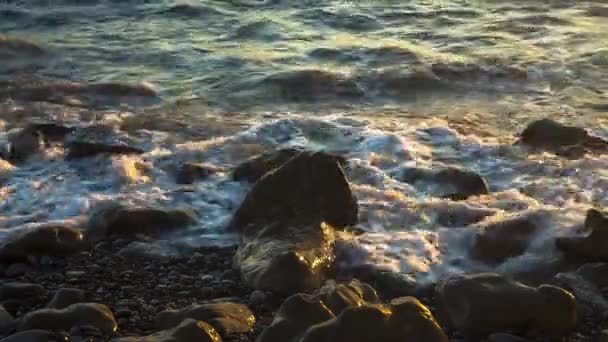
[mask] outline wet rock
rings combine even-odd
[[[310,295],[300,293],[291,296],[284,301],[275,316],[272,322],[262,333],[258,339],[258,342],[283,342],[298,341],[297,338],[303,334],[308,328],[316,324],[329,320],[335,316],[325,305],[321,300],[317,299]]]
[[[338,315],[347,308],[359,306],[366,304],[377,304],[379,301],[378,296],[374,288],[367,284],[363,283],[356,279],[354,279],[347,283],[343,284],[330,281],[325,285],[315,294],[315,297],[322,301],[332,312],[333,314]]]
[[[210,176],[218,172],[219,170],[218,168],[210,164],[191,162],[186,162],[181,166],[177,172],[176,177],[176,182],[179,184],[191,184],[197,181],[205,180]]]
[[[85,104],[95,105],[111,98],[123,99],[129,97],[136,97],[140,99],[157,99],[157,92],[149,84],[127,84],[118,82],[102,83],[94,83],[90,84],[70,82],[40,82],[31,84],[20,84],[0,93],[0,97],[11,97],[9,98],[25,101],[35,101],[56,103],[79,106]]]
[[[568,126],[550,119],[541,119],[531,123],[524,129],[520,135],[519,142],[536,149],[552,151],[558,153],[568,153],[568,150],[576,146],[591,150],[595,150],[608,151],[608,141],[596,136],[592,135],[585,129],[573,126]]]
[[[65,256],[76,252],[82,249],[83,245],[82,234],[77,229],[67,226],[63,226],[55,224],[42,224],[40,225],[28,226],[12,229],[0,242],[0,261],[26,260],[30,256]]]
[[[588,209],[585,222],[585,229],[590,232],[587,236],[564,237],[560,237],[556,239],[556,247],[560,250],[568,257],[575,259],[579,259],[591,262],[608,262],[608,251],[605,247],[608,243],[608,218],[602,213],[594,209]]]
[[[267,173],[286,163],[290,159],[302,152],[304,150],[297,148],[285,148],[287,149],[282,149],[275,152],[265,153],[250,159],[238,165],[232,174],[232,178],[236,181],[245,181],[254,183]]]
[[[38,132],[42,136],[44,143],[61,142],[70,134],[74,133],[77,129],[57,123],[48,122],[50,123],[34,123],[27,126],[24,130],[34,131]]]
[[[255,231],[251,230],[241,234],[241,243],[234,259],[234,266],[239,271],[244,282],[257,289],[273,291],[285,294],[291,294],[309,289],[317,288],[323,284],[330,269],[334,258],[333,246],[334,236],[333,227],[327,225],[287,226],[277,223]]]
[[[18,330],[21,331],[34,329],[53,330],[62,330],[66,331],[75,326],[80,326],[89,325],[94,327],[105,333],[111,333],[117,330],[117,324],[112,313],[108,307],[102,304],[92,303],[77,303],[60,310],[47,308],[31,312],[24,316]]]
[[[291,297],[283,304],[272,323],[260,336],[259,341],[264,342],[284,341],[289,342],[348,342],[352,341],[371,342],[380,341],[387,342],[410,341],[447,342],[447,337],[433,317],[430,311],[416,299],[411,297],[403,297],[395,299],[387,306],[364,304],[354,305],[341,308],[341,313],[336,317],[319,301],[315,301],[303,294],[299,294]]]
[[[56,309],[63,309],[73,304],[80,303],[84,301],[84,291],[79,289],[71,288],[60,288],[55,294],[54,296],[47,306],[47,308]]]
[[[46,342],[58,340],[54,334],[50,332],[43,330],[30,330],[17,333],[0,340],[0,342]]]
[[[282,72],[269,76],[262,81],[262,84],[272,87],[278,95],[287,100],[296,101],[309,101],[322,98],[331,97],[339,97],[354,98],[363,96],[365,92],[352,80],[342,75],[330,72],[318,70],[298,70]]]
[[[117,154],[121,155],[130,154],[143,154],[144,151],[136,147],[120,144],[107,144],[100,142],[73,141],[67,145],[68,151],[65,159],[71,160],[75,159],[92,157],[103,154]]]
[[[217,333],[213,327],[204,322],[191,319],[185,319],[176,327],[172,329],[156,333],[148,336],[136,337],[124,337],[111,340],[113,342],[190,342],[194,341],[207,342],[221,342],[222,340],[221,336]]]
[[[488,223],[484,223],[477,227],[480,231],[475,238],[470,254],[473,258],[479,260],[492,264],[502,263],[509,258],[515,257],[524,254],[528,247],[533,237],[538,231],[543,229],[543,221],[544,215],[540,212],[530,212],[512,217]]]
[[[302,152],[269,174],[258,181],[247,195],[239,208],[232,218],[227,230],[242,231],[244,227],[253,226],[262,227],[266,224],[280,222],[284,224],[305,224],[325,222],[335,227],[341,227],[357,224],[358,208],[357,200],[352,191],[335,156],[322,152]]]
[[[45,49],[39,45],[33,42],[20,38],[0,35],[0,60],[28,57],[40,57],[46,54]]]
[[[228,302],[223,303],[213,303],[194,305],[178,310],[168,310],[160,312],[155,318],[156,326],[161,329],[168,329],[176,326],[185,319],[192,319],[204,321],[215,328],[220,335],[225,336],[226,334],[241,333],[249,333],[255,323],[255,318],[252,312],[245,305]]]
[[[44,143],[42,135],[39,131],[30,128],[26,128],[17,132],[10,134],[8,138],[8,160],[14,163],[18,163],[23,162],[30,157],[40,152],[44,149]]]
[[[116,202],[105,202],[96,207],[90,215],[86,235],[87,241],[96,242],[113,235],[134,236],[138,234],[142,234],[157,237],[164,233],[184,228],[195,222],[193,215],[187,211],[176,209],[167,209],[148,207],[140,207],[128,205]]]
[[[0,334],[4,333],[12,329],[16,324],[15,320],[11,314],[1,305],[0,306]]]
[[[23,299],[38,298],[44,295],[45,291],[43,287],[37,284],[21,283],[11,283],[7,282],[0,286],[0,301],[12,299],[23,300]]]
[[[458,168],[450,167],[442,169],[435,170],[416,168],[405,169],[399,177],[401,181],[414,184],[421,182],[426,185],[432,188],[439,188],[432,193],[436,192],[439,197],[449,198],[453,200],[464,200],[471,196],[481,195],[489,193],[488,185],[485,179],[475,172]]]
[[[529,287],[496,274],[477,274],[452,276],[439,283],[436,290],[437,300],[440,320],[449,327],[457,329],[472,338],[482,338],[492,333],[508,331],[517,333],[540,332],[545,335],[556,337],[566,334],[575,326],[577,318],[575,299],[572,294],[558,287],[547,285],[543,285],[537,288]]]

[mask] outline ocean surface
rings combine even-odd
[[[435,280],[449,273],[487,269],[467,257],[476,229],[467,225],[481,216],[493,221],[536,210],[544,226],[525,254],[496,268],[500,272],[520,270],[555,255],[553,237],[575,234],[589,207],[608,207],[608,155],[587,155],[574,161],[546,153],[529,155],[522,147],[513,145],[517,134],[532,120],[546,117],[590,129],[595,135],[608,136],[608,1],[529,0],[521,1],[346,1],[234,0],[230,1],[108,0],[1,0],[0,5],[0,35],[22,38],[36,45],[28,48],[3,47],[0,56],[0,143],[14,130],[39,120],[53,120],[76,125],[101,125],[121,130],[122,137],[145,150],[146,154],[65,162],[61,145],[16,167],[0,188],[0,236],[15,227],[39,222],[80,220],[100,201],[115,199],[133,203],[192,208],[198,217],[198,225],[171,240],[191,244],[231,244],[237,240],[221,230],[250,187],[230,180],[230,171],[239,163],[261,152],[297,145],[339,153],[349,159],[345,171],[360,202],[360,240],[376,264],[426,280]],[[476,171],[487,179],[492,194],[457,202],[439,197],[443,190],[433,184],[401,182],[399,175],[408,167],[438,168],[449,165]],[[58,82],[123,82],[156,90],[158,97],[145,92],[123,95],[80,92],[76,98],[64,97],[42,102],[28,94],[15,97],[12,89],[34,84],[54,84]],[[184,161],[203,161],[224,170],[205,181],[189,186],[177,185],[170,168]]]

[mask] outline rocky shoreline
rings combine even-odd
[[[350,239],[355,233],[348,229],[358,223],[359,204],[342,169],[345,160],[340,156],[300,149],[287,149],[259,155],[238,166],[231,174],[234,179],[251,183],[251,188],[225,229],[239,235],[239,248],[173,246],[177,253],[166,253],[160,241],[175,231],[187,228],[195,219],[188,210],[106,202],[92,209],[87,219],[72,222],[32,224],[13,229],[0,242],[0,335],[3,342],[28,341],[114,341],[118,342],[171,341],[344,342],[451,341],[603,341],[608,301],[604,296],[608,283],[608,258],[603,247],[607,241],[608,216],[590,207],[584,226],[589,234],[555,239],[554,244],[563,255],[552,264],[539,266],[544,276],[521,275],[512,277],[491,273],[457,274],[423,286],[404,275],[388,273],[364,262],[352,262],[363,253]],[[496,265],[524,253],[532,236],[543,229],[542,213],[530,213],[491,224],[481,223],[470,256],[488,265]],[[66,158],[88,158],[144,151],[124,144],[63,140],[72,129],[53,124],[29,126],[12,137],[7,163],[19,163],[53,143],[66,144]],[[608,142],[581,129],[542,119],[529,125],[521,134],[520,143],[571,158],[583,153],[606,153]],[[422,178],[456,185],[445,197],[456,201],[489,192],[485,179],[471,171],[458,169],[430,170],[408,170],[405,181]],[[215,172],[203,164],[185,164],[178,173],[177,182],[192,183]]]

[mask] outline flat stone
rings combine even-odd
[[[102,304],[92,303],[78,303],[69,306],[63,309],[42,309],[28,313],[23,318],[18,330],[21,331],[34,329],[53,330],[62,330],[66,331],[75,326],[90,325],[105,333],[111,333],[117,330],[117,324],[112,313],[108,307]]]
[[[255,322],[255,317],[251,311],[245,305],[228,302],[222,303],[213,303],[193,305],[179,310],[168,310],[158,313],[155,318],[156,326],[160,329],[166,329],[171,328],[177,325],[185,319],[193,319],[207,322],[212,326],[223,336],[227,334],[240,333],[246,333],[250,332]]]
[[[126,337],[112,339],[111,342],[192,342],[196,341],[205,342],[221,342],[222,340],[221,336],[217,333],[213,327],[204,322],[191,319],[185,319],[176,327],[172,329],[159,332],[148,336]]]

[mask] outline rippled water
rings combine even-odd
[[[28,222],[74,218],[85,214],[96,202],[109,198],[195,208],[201,224],[185,238],[193,243],[231,241],[220,229],[247,191],[247,186],[229,181],[227,172],[245,158],[267,150],[296,145],[339,152],[350,160],[346,171],[362,207],[361,228],[369,232],[360,238],[377,262],[404,272],[416,272],[423,279],[434,279],[449,272],[480,268],[465,257],[475,230],[464,226],[460,218],[493,213],[492,221],[528,210],[546,210],[546,230],[531,246],[527,254],[502,266],[518,268],[555,252],[549,239],[556,235],[571,234],[588,207],[608,205],[608,156],[588,155],[578,160],[567,160],[548,154],[528,156],[519,146],[512,146],[514,134],[535,118],[548,117],[589,128],[599,135],[608,136],[608,1],[308,1],[260,0],[200,1],[7,0],[0,3],[0,33],[33,41],[46,51],[0,51],[0,118],[6,132],[39,118],[82,124],[106,124],[128,132],[131,139],[148,152],[142,156],[64,163],[60,146],[47,150],[46,154],[20,165],[0,190],[0,226],[9,229]],[[148,83],[154,86],[160,97],[136,96],[114,99],[111,94],[100,101],[66,101],[34,102],[33,96],[4,90],[59,81]],[[412,185],[399,181],[398,172],[408,166],[428,167],[461,166],[481,173],[489,182],[492,194],[459,202],[437,198],[438,189],[428,184]],[[169,172],[171,166],[190,159],[213,163],[226,171],[189,189],[175,184]]]

